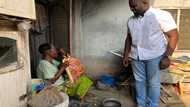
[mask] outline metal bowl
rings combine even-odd
[[[102,107],[121,107],[121,102],[115,98],[107,98],[103,100]]]

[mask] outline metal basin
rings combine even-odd
[[[102,107],[121,107],[121,102],[114,98],[107,98],[103,100]]]

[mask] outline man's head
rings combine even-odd
[[[41,44],[39,47],[39,49],[38,49],[41,54],[45,57],[47,56],[52,58],[56,58],[57,56],[57,52],[56,48],[52,45],[48,43],[43,43],[45,44]]]
[[[133,12],[135,16],[143,15],[145,12],[149,7],[149,0],[129,0],[129,5],[132,12]]]

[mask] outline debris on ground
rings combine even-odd
[[[63,98],[60,93],[57,89],[58,88],[51,86],[49,86],[45,88],[37,94],[31,97],[31,99],[29,99],[28,103],[30,107],[52,107],[56,105],[60,104],[66,100],[66,99]]]

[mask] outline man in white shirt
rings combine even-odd
[[[131,63],[135,80],[136,95],[137,105],[139,107],[157,107],[158,105],[160,93],[160,68],[166,68],[169,66],[170,62],[169,58],[172,54],[175,49],[177,43],[178,37],[177,27],[174,20],[169,12],[157,9],[151,8],[149,5],[149,0],[129,0],[129,5],[131,10],[134,14],[133,16],[129,18],[127,26],[128,26],[128,30],[127,37],[125,42],[125,46],[123,62],[124,66],[127,67],[128,65],[129,60],[128,62],[129,56],[131,59]]]

